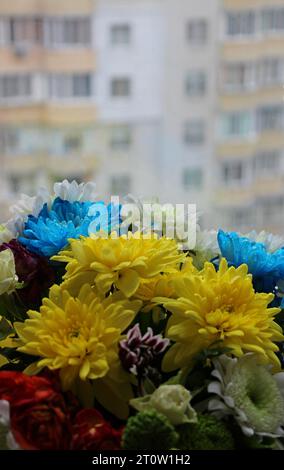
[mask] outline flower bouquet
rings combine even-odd
[[[203,231],[197,226],[195,247],[180,242],[179,236],[166,237],[164,223],[158,227],[153,223],[149,234],[137,216],[130,221],[125,212],[126,202],[106,204],[96,198],[93,183],[81,184],[64,182],[54,185],[54,195],[42,190],[34,199],[26,196],[12,209],[13,217],[0,230],[0,448],[38,450],[212,450],[269,448],[281,450],[284,433],[284,392],[282,310],[284,291],[284,240],[266,233],[241,235],[222,231]],[[143,206],[142,201],[135,201],[138,208]]]

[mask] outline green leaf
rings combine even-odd
[[[4,293],[0,298],[0,316],[4,317],[13,324],[16,321],[24,321],[27,317],[26,311],[27,311],[26,307],[22,304],[19,298],[16,292],[9,295]]]
[[[4,340],[5,339],[11,334],[15,332],[8,321],[3,316],[2,319],[0,321],[0,340]]]
[[[221,347],[222,341],[218,341],[212,344],[212,346],[217,346],[206,349],[202,350],[195,358],[195,362],[204,364],[209,359],[213,359],[218,357],[223,354],[226,354],[231,352],[230,348]],[[216,347],[219,345],[220,343],[220,347]]]
[[[34,362],[36,362],[39,358],[35,356],[28,355],[24,353],[20,352],[15,348],[6,347],[4,348],[0,348],[0,354],[6,358],[9,362],[9,364],[5,364],[2,368],[3,371],[3,369],[7,369],[7,370],[11,369],[11,366],[15,367],[18,370],[23,370],[28,366]]]
[[[189,373],[188,370],[180,370],[177,374],[169,378],[165,383],[165,384],[170,385],[184,385],[188,374]]]
[[[9,450],[7,446],[7,436],[8,430],[6,426],[0,424],[0,450]]]
[[[146,378],[143,382],[143,387],[145,394],[152,394],[156,389],[156,388],[153,382],[148,378]]]

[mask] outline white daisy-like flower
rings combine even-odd
[[[264,244],[265,247],[268,252],[272,253],[283,247],[284,247],[284,238],[278,235],[276,235],[263,231],[262,230],[259,234],[255,231],[252,231],[245,235],[244,236],[256,242]]]
[[[70,203],[77,201],[83,202],[88,201],[94,202],[97,198],[96,189],[96,184],[92,182],[82,183],[78,184],[74,179],[71,183],[66,178],[64,181],[55,183],[54,186],[54,191],[55,197],[59,197],[63,200],[69,201]]]
[[[193,263],[197,269],[201,270],[203,268],[205,261],[210,261],[221,253],[218,245],[217,236],[217,232],[214,230],[198,230],[196,237],[196,245],[194,251],[192,255],[193,259]]]
[[[262,437],[263,436],[278,437],[284,435],[284,431],[282,426],[284,426],[284,371],[273,375],[267,366],[261,365],[257,362],[257,358],[252,354],[247,354],[239,358],[233,358],[223,355],[213,361],[215,368],[212,373],[213,377],[217,380],[211,382],[208,387],[208,392],[215,395],[209,402],[208,409],[221,419],[225,416],[232,415],[238,423],[245,435],[249,437],[254,435]]]
[[[0,450],[21,450],[13,435],[10,429],[10,405],[8,401],[4,400],[0,400],[0,433],[1,443]]]

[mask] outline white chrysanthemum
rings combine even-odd
[[[213,361],[215,368],[212,374],[217,380],[210,383],[208,387],[208,392],[214,394],[214,398],[210,399],[208,407],[217,417],[221,418],[227,415],[233,415],[245,435],[250,437],[254,435],[263,436],[278,437],[284,435],[284,431],[282,427],[284,424],[284,372],[272,375],[268,367],[257,363],[256,357],[252,354],[247,354],[239,358],[231,358],[224,355]]]
[[[37,217],[42,208],[45,203],[50,203],[51,199],[50,195],[47,189],[41,188],[38,192],[36,196],[32,197],[22,194],[19,201],[10,208],[10,210],[12,217],[4,226],[12,233],[12,237],[16,238],[21,235],[24,228],[25,221],[26,221],[29,215],[33,215]]]
[[[171,204],[164,204],[160,202],[158,198],[145,199],[141,198],[136,198],[132,195],[128,195],[124,199],[121,212],[123,222],[122,227],[127,231],[130,224],[133,231],[139,231],[145,233],[150,231],[156,233],[160,236],[164,236],[175,239],[179,242],[182,242],[183,248],[187,249],[187,244],[195,246],[196,231],[200,230],[198,224],[198,220],[200,215],[193,210],[192,206],[176,207]]]
[[[10,405],[8,401],[4,400],[0,400],[0,450],[20,450],[19,446],[15,440],[13,435],[10,429]]]
[[[263,231],[262,230],[259,234],[255,231],[252,231],[247,234],[244,236],[251,240],[264,244],[268,252],[272,253],[281,248],[284,247],[284,238],[278,235],[274,235],[270,233]]]
[[[18,281],[18,277],[16,274],[15,266],[15,262],[13,252],[9,249],[0,252],[0,295],[6,293],[11,294],[17,287]]]
[[[59,197],[64,200],[71,202],[79,201],[81,202],[88,201],[92,202],[96,200],[97,196],[95,191],[96,187],[96,184],[92,182],[82,183],[78,184],[74,179],[71,183],[65,179],[64,181],[55,183],[54,188],[55,197]]]
[[[212,259],[220,254],[220,250],[218,245],[217,236],[217,232],[214,230],[198,230],[196,238],[196,246],[194,250],[193,263],[197,269],[203,269],[205,261],[211,261]]]
[[[143,233],[143,209],[147,219],[151,214],[151,210],[150,205],[155,204],[159,204],[159,199],[155,197],[149,199],[136,197],[131,194],[129,194],[123,198],[122,209],[121,208],[122,225],[121,230],[125,229],[126,234],[130,225],[131,225],[133,232],[138,231]]]

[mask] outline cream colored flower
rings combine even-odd
[[[11,250],[9,249],[0,252],[0,295],[6,293],[10,294],[15,290],[17,286],[18,280],[15,269],[15,263],[14,256]]]
[[[13,236],[13,235],[9,229],[4,225],[0,225],[0,244],[7,243],[8,243],[12,240]]]
[[[169,385],[165,384],[156,389],[151,395],[147,395],[143,397],[130,400],[130,403],[132,407],[139,411],[151,410],[155,410],[167,417],[170,422],[175,426],[180,424],[197,422],[197,415],[195,411],[190,405],[191,395],[187,389],[181,385]]]

